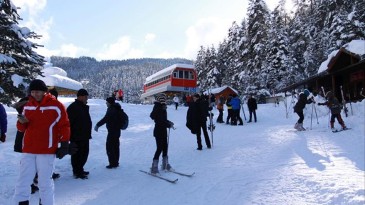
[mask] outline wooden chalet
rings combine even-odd
[[[226,100],[230,94],[234,94],[238,95],[238,91],[229,86],[221,86],[223,87],[214,88],[208,91],[205,91],[204,93],[205,95],[210,94],[210,93],[215,95],[216,99],[217,99],[221,96],[223,96]]]
[[[330,91],[334,92],[336,97],[342,101],[341,88],[342,87],[346,102],[347,101],[355,101],[362,100],[364,97],[360,95],[362,91],[363,96],[365,92],[364,90],[365,84],[365,56],[361,56],[357,54],[353,53],[349,51],[344,48],[338,50],[336,55],[332,57],[329,62],[326,70],[319,73],[304,80],[289,86],[283,89],[279,90],[279,92],[291,92],[297,89],[302,89],[307,88],[315,94],[319,94],[323,95],[320,87],[324,88],[325,92]]]

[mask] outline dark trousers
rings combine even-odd
[[[235,109],[233,110],[232,111],[233,115],[232,117],[231,124],[233,125],[237,125],[237,121],[239,121],[239,124],[242,125],[243,123],[242,118],[240,116],[240,109]]]
[[[205,142],[207,146],[207,147],[211,147],[211,145],[209,137],[207,130],[207,127],[206,122],[202,122],[204,123],[201,123],[199,129],[198,129],[196,134],[197,136],[197,140],[198,148],[202,148],[201,135],[201,130],[203,130],[204,138],[205,138]]]
[[[89,153],[89,140],[83,140],[81,141],[74,141],[73,144],[74,142],[77,146],[77,151],[75,154],[71,155],[71,163],[73,170],[73,172],[75,175],[82,174],[84,170],[84,168],[83,168],[87,161]]]
[[[303,123],[304,119],[304,116],[303,111],[300,111],[296,112],[299,117],[299,118],[297,122],[299,123]]]
[[[229,124],[229,123],[230,118],[232,122],[233,116],[233,110],[231,109],[227,109],[228,113],[226,120],[226,123]]]
[[[335,127],[334,126],[335,119],[337,119],[337,120],[342,127],[345,127],[344,122],[341,116],[341,114],[331,114],[331,118],[330,122],[331,124],[331,128]]]
[[[255,109],[251,109],[253,110],[249,109],[249,122],[253,121],[252,120],[252,113],[254,117],[254,121],[257,122],[256,113]]]
[[[111,136],[108,134],[106,142],[106,150],[108,158],[109,164],[109,165],[114,166],[119,166],[120,149],[120,145],[119,136]]]
[[[155,137],[156,143],[156,148],[157,146],[154,156],[153,160],[158,160],[160,155],[161,155],[161,151],[162,152],[162,156],[165,157],[166,157],[168,152],[168,148],[167,137],[163,137],[165,136],[161,137]]]
[[[217,120],[218,124],[219,123],[225,122],[223,120],[223,109],[218,109],[219,113]]]
[[[177,111],[178,105],[180,103],[176,102],[175,102],[175,108]]]

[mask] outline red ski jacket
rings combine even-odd
[[[28,102],[24,105],[23,115],[30,121],[27,123],[21,124],[18,120],[17,125],[17,129],[22,132],[24,132],[23,146],[22,153],[43,154],[55,154],[58,147],[58,142],[65,142],[69,141],[70,137],[70,125],[67,114],[66,110],[63,104],[50,94],[46,94],[43,98],[41,102],[37,102],[34,98],[30,96]]]

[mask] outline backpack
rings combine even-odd
[[[119,117],[120,121],[119,119],[120,124],[119,125],[121,130],[126,130],[128,126],[129,122],[129,120],[128,116],[124,111],[122,108],[119,113]]]

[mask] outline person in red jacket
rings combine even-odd
[[[70,135],[70,126],[66,110],[62,103],[58,101],[55,97],[48,93],[45,83],[41,80],[36,79],[31,82],[29,88],[30,93],[29,100],[25,105],[22,115],[18,115],[17,128],[19,131],[24,132],[22,155],[20,163],[20,173],[15,188],[14,201],[20,205],[25,205],[29,204],[30,192],[29,184],[31,184],[34,176],[38,172],[38,182],[40,199],[40,203],[44,205],[54,204],[54,184],[52,177],[55,157],[62,159],[68,152],[68,147]],[[57,146],[61,143],[60,147]]]

